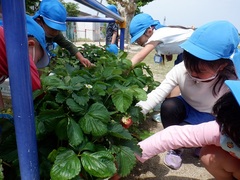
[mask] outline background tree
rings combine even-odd
[[[139,13],[140,13],[140,7],[142,7],[148,4],[148,3],[154,1],[152,0],[107,0],[108,5],[109,4],[113,4],[116,5],[122,17],[124,18],[126,22],[125,37],[126,43],[129,43],[130,38],[129,29],[129,24],[134,16],[135,15]]]
[[[59,1],[64,5],[64,8],[65,6],[67,12],[67,16],[74,17],[75,17],[79,16],[79,12],[80,14],[78,3],[73,3],[71,2],[67,3],[62,0]]]
[[[37,11],[37,10],[39,6],[40,2],[39,0],[27,0],[25,1],[26,13],[32,15]]]

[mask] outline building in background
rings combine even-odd
[[[105,39],[104,32],[105,23],[93,22],[67,22],[67,30],[65,33],[66,37],[71,41],[75,42],[80,41],[91,41],[96,42],[101,41]],[[87,17],[91,18],[92,16],[89,14],[84,12],[80,12],[79,17]]]

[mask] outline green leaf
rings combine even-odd
[[[77,95],[75,92],[74,94],[73,92],[72,97],[76,103],[77,102],[79,105],[83,105],[87,104],[87,103],[89,100],[89,96],[87,95]]]
[[[58,92],[55,99],[57,103],[61,103],[65,102],[65,101],[67,98],[68,97],[61,92]]]
[[[116,155],[117,164],[118,170],[118,174],[122,177],[124,177],[130,174],[131,170],[132,170],[136,163],[136,159],[133,151],[128,147],[122,146],[118,146],[117,149],[118,149]]]
[[[67,150],[57,155],[56,159],[52,168],[50,174],[52,180],[65,180],[70,179],[78,175],[81,169],[81,164],[79,159],[75,153],[71,150]]]
[[[106,107],[99,103],[94,103],[89,109],[89,110],[79,122],[82,129],[86,134],[90,134],[90,133],[94,136],[102,136],[108,132],[107,125],[107,124],[110,120],[110,115]]]
[[[110,119],[110,115],[107,109],[103,104],[99,103],[95,103],[91,105],[88,112],[86,113],[91,116],[92,116],[92,117],[97,119],[101,121],[106,123],[109,122]]]
[[[91,174],[96,177],[103,178],[111,177],[112,176],[116,173],[116,169],[113,155],[106,151],[100,151],[98,152],[92,153],[92,154],[85,152],[82,155],[81,160],[83,168],[90,174]]]
[[[84,111],[83,107],[78,104],[78,103],[73,100],[75,99],[69,98],[68,98],[66,102],[66,103],[73,113],[74,112],[80,112]]]
[[[40,113],[36,118],[38,125],[36,126],[41,127],[41,132],[47,131],[51,131],[54,130],[54,129],[60,120],[65,118],[65,113],[62,107],[58,108],[60,109],[53,110],[49,110],[45,109],[45,110],[40,112]],[[45,130],[42,128],[46,128]],[[41,124],[42,123],[44,124]]]
[[[114,94],[112,96],[112,100],[117,109],[122,113],[126,112],[128,108],[129,108],[132,103],[133,98],[133,94],[131,90],[127,90],[127,89],[125,90],[120,90]]]
[[[4,178],[3,170],[4,170],[2,165],[3,163],[1,158],[0,161],[0,179],[3,180]]]
[[[98,119],[93,117],[94,116],[91,116],[87,114],[88,115],[85,115],[82,119],[81,118],[79,122],[81,127],[84,132],[84,133],[88,134],[92,134],[94,136],[102,136],[106,134],[107,134],[108,131],[107,126],[107,125]]]
[[[116,123],[112,123],[109,127],[109,134],[115,137],[117,137],[123,139],[128,139],[128,140],[132,139],[132,137],[128,130],[127,131],[124,127],[123,129],[123,126],[115,122]]]
[[[67,132],[69,140],[69,143],[74,146],[76,146],[80,144],[83,140],[83,135],[82,131],[80,127],[72,118],[68,118],[68,124],[67,128],[68,126]]]
[[[54,87],[63,86],[64,84],[62,80],[57,77],[58,76],[52,75],[54,76],[47,76],[42,79],[42,84],[45,86]]]
[[[63,118],[65,119],[60,120],[57,125],[55,131],[56,134],[60,141],[61,140],[67,140],[67,125],[68,123],[67,118]]]
[[[143,101],[147,99],[147,93],[142,89],[135,86],[132,86],[131,89],[132,89],[134,93],[133,92],[134,98],[135,96],[138,101],[142,100]]]

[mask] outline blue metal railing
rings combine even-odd
[[[34,111],[30,73],[29,61],[28,52],[28,48],[25,13],[25,2],[22,0],[2,0],[2,6],[3,24],[5,37],[6,47],[8,66],[9,77],[11,90],[12,106],[14,114],[14,122],[16,134],[17,147],[19,160],[20,172],[22,180],[38,180],[39,178],[38,154],[37,147],[36,135],[34,117]]]
[[[124,43],[125,33],[126,23],[122,17],[114,13],[106,7],[97,1],[95,0],[74,0],[95,10],[104,14],[108,17],[111,17],[109,18],[88,17],[73,17],[75,18],[69,17],[68,16],[67,21],[82,22],[114,22],[115,20],[119,21],[120,27],[120,49],[123,50],[124,50]]]
[[[39,174],[38,155],[36,134],[34,118],[34,109],[31,84],[28,51],[27,33],[26,29],[25,4],[25,0],[0,0],[2,7],[3,22],[6,46],[8,66],[9,78],[11,90],[12,106],[14,114],[14,122],[16,134],[17,146],[19,161],[21,180],[40,180]],[[106,15],[113,18],[105,18],[106,22],[114,21],[114,19],[124,23],[123,18],[113,13],[101,4],[94,0],[77,0],[77,1]],[[123,49],[125,28],[121,28],[120,43],[120,49]]]

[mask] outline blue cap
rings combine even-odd
[[[36,65],[38,68],[42,68],[47,66],[49,63],[49,57],[46,48],[45,33],[41,26],[34,20],[33,20],[31,16],[27,15],[26,16],[27,30],[27,34],[32,36],[38,41],[42,48],[44,52],[44,53],[43,57],[38,61]]]
[[[116,14],[119,15],[119,13],[116,6],[114,5],[108,5],[107,8]]]
[[[239,36],[236,27],[232,24],[230,22],[221,20],[222,21],[214,21],[206,24],[196,29],[190,37],[190,38],[180,45],[181,49],[182,48],[191,54],[199,58],[204,60],[211,61],[217,60],[222,58],[231,59],[232,56],[239,44]]]
[[[233,94],[239,105],[240,107],[240,95],[239,91],[240,87],[240,80],[226,80],[225,83],[229,88]]]
[[[157,26],[158,28],[163,27],[158,20],[153,20],[153,18],[149,15],[145,13],[141,13],[133,17],[133,18],[130,23],[129,29],[131,37],[131,43],[135,42],[135,41],[143,35],[147,28],[151,27],[152,26]]]
[[[118,53],[118,48],[116,44],[111,44],[107,46],[106,49],[108,51],[115,54],[116,56]]]
[[[47,25],[48,26],[56,30],[63,31],[67,30],[66,29],[66,21],[67,13],[65,8],[61,3],[59,0],[42,0],[39,10],[37,11],[33,17],[35,19],[39,17],[40,16],[42,17],[44,21]]]
[[[236,73],[239,79],[240,79],[240,50],[237,48],[234,53],[232,59],[232,60],[234,64]]]

